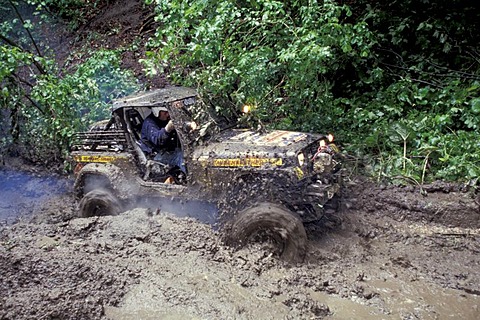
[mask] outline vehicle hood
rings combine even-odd
[[[210,143],[194,153],[193,158],[197,159],[206,157],[211,158],[223,158],[227,159],[240,158],[283,158],[294,157],[298,152],[314,142],[325,136],[317,134],[278,130],[265,132],[260,132],[248,130],[234,129],[221,133],[215,141]]]

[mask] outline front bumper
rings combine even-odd
[[[326,176],[316,176],[309,179],[302,184],[297,191],[298,196],[292,201],[294,209],[301,218],[303,222],[310,222],[319,220],[325,213],[324,206],[336,196],[340,193],[340,172]]]

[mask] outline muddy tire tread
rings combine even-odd
[[[281,259],[290,262],[299,262],[304,260],[306,250],[307,238],[305,229],[299,217],[284,207],[280,205],[269,203],[259,203],[251,207],[238,213],[231,225],[229,237],[229,242],[237,247],[242,247],[246,245],[251,236],[261,229],[268,229],[281,235],[283,239],[283,250],[281,254]]]
[[[118,215],[122,210],[122,206],[120,202],[109,190],[103,189],[95,189],[85,194],[79,203],[79,210],[78,214],[80,218],[85,218],[93,216],[97,216]]]

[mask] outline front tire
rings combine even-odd
[[[282,206],[270,203],[260,203],[241,212],[233,219],[227,238],[229,243],[237,247],[242,247],[250,242],[259,241],[263,241],[267,239],[273,243],[275,253],[282,259],[289,262],[298,262],[303,261],[306,251],[307,235],[304,227],[300,219],[290,211]]]
[[[122,206],[120,202],[110,191],[103,189],[95,189],[85,194],[79,203],[79,217],[85,218],[88,217],[97,216],[118,215],[122,210]]]

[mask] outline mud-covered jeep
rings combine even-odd
[[[250,241],[266,241],[273,245],[277,254],[288,260],[303,259],[307,238],[303,223],[319,220],[324,214],[326,206],[331,202],[339,191],[339,170],[338,151],[331,136],[308,133],[284,131],[255,131],[229,126],[224,127],[210,114],[193,89],[172,86],[122,98],[113,102],[111,119],[96,124],[87,132],[78,133],[71,154],[75,164],[75,193],[79,201],[79,217],[118,214],[129,206],[140,206],[146,203],[143,199],[156,199],[158,208],[167,199],[181,199],[184,203],[190,201],[200,201],[214,204],[218,210],[218,224],[224,231],[226,241],[234,245],[242,245]],[[140,148],[140,134],[143,121],[150,114],[153,107],[166,107],[174,124],[184,156],[187,174],[149,158]],[[193,121],[197,124],[196,130],[191,130]]]

